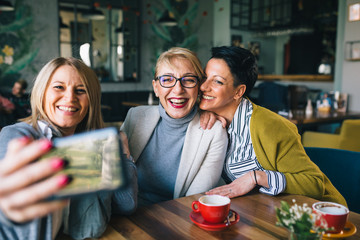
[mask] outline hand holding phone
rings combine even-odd
[[[66,174],[72,176],[72,182],[60,191],[53,195],[53,198],[64,198],[86,194],[101,191],[109,191],[118,189],[126,184],[121,148],[121,138],[116,128],[106,128],[78,134],[66,137],[54,139],[53,144],[54,148],[47,154],[42,157],[42,160],[51,156],[57,156],[67,160],[69,164],[64,170],[60,171],[61,174]]]

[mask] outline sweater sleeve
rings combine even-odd
[[[9,220],[4,213],[0,209],[0,239],[52,239],[52,219],[51,214],[43,218],[35,219],[31,221],[24,223],[19,224]],[[25,127],[18,127],[21,125],[17,124],[9,126],[3,128],[0,133],[0,161],[5,157],[7,150],[8,143],[13,139],[21,137],[26,135],[36,138],[30,126],[23,124],[21,124]]]
[[[123,189],[118,190],[114,192],[114,194],[112,198],[112,213],[117,214],[125,214],[127,215],[132,213],[135,211],[137,204],[137,193],[138,189],[137,178],[136,167],[135,165],[130,159],[124,158],[125,164],[124,163],[127,182],[128,182],[127,186]]]
[[[337,202],[346,205],[346,201],[316,165],[308,157],[301,143],[301,138],[295,125],[286,119],[264,108],[254,105],[254,110],[251,125],[257,127],[251,127],[251,135],[255,152],[259,162],[264,169],[284,173],[287,183],[284,193],[305,195],[320,200],[327,200]]]
[[[7,126],[2,129],[0,135],[0,160],[4,158],[6,154],[7,150],[8,143],[13,139],[19,138],[26,135],[25,133],[19,130],[19,129],[12,126]]]

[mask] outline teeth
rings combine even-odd
[[[202,97],[205,99],[209,100],[214,99],[214,97],[203,95]]]
[[[59,106],[58,108],[61,110],[70,112],[74,112],[78,109],[70,107]]]
[[[184,103],[185,101],[185,99],[171,99],[170,101],[173,103],[179,103],[177,104],[181,103]]]

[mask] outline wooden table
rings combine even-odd
[[[312,115],[308,116],[304,112],[294,113],[293,112],[293,116],[291,118],[287,117],[290,121],[297,125],[300,134],[304,132],[304,128],[311,126],[318,126],[322,124],[342,123],[344,120],[349,119],[360,119],[360,112],[355,112],[351,111],[345,112],[339,112],[333,111],[328,113],[315,111]]]
[[[199,198],[201,194],[190,196],[169,201],[138,209],[136,213],[128,217],[118,216],[113,216],[106,231],[101,239],[200,239],[204,239],[208,240],[215,239],[288,239],[288,233],[286,229],[275,225],[276,221],[275,207],[280,207],[280,200],[284,200],[291,204],[292,199],[296,199],[296,202],[300,204],[307,203],[311,206],[317,200],[303,196],[297,195],[281,195],[275,197],[259,193],[253,193],[245,196],[232,199],[230,207],[240,215],[240,221],[227,229],[221,231],[215,232],[206,231],[200,228],[190,220],[189,215],[191,212],[191,203]],[[351,211],[349,219],[358,229],[357,234],[346,239],[360,239],[360,215]]]

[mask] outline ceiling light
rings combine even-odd
[[[158,21],[161,25],[168,26],[176,26],[177,24],[177,22],[173,16],[171,16],[172,14],[167,10],[166,10]]]
[[[0,0],[0,11],[13,11],[14,9],[14,8],[10,2],[5,0]]]
[[[90,8],[87,12],[86,10],[83,14],[82,12],[82,17],[86,19],[97,20],[101,20],[105,19],[105,15],[99,10],[98,10],[94,7]]]

